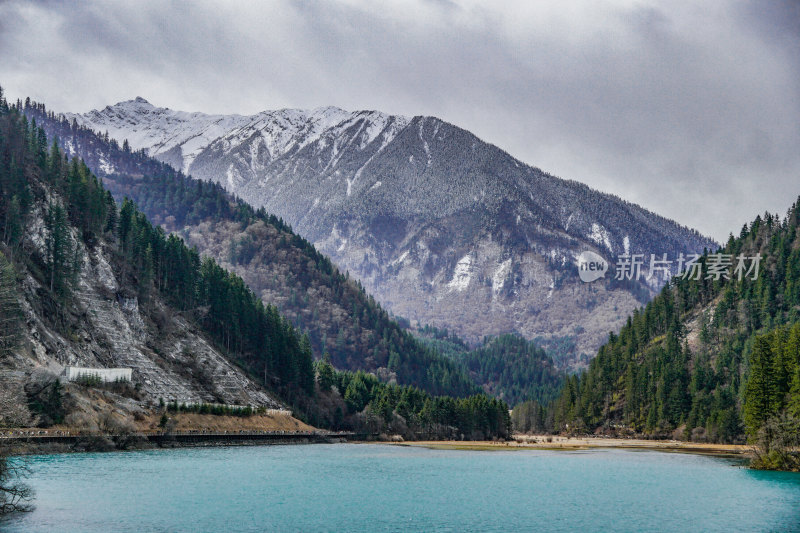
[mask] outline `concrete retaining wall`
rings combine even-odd
[[[83,378],[92,377],[96,377],[104,382],[125,381],[131,381],[132,375],[132,369],[128,368],[92,368],[67,366],[61,374],[69,381],[75,381]]]

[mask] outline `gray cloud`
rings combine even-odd
[[[141,95],[158,105],[187,110],[250,113],[273,108],[336,105],[349,109],[379,109],[393,113],[434,115],[468,129],[531,164],[562,177],[574,179],[634,201],[722,240],[764,210],[784,212],[800,192],[800,11],[792,1],[763,4],[736,1],[595,3],[587,0],[554,7],[546,3],[508,2],[499,11],[475,2],[422,1],[381,3],[379,7],[365,0],[336,3],[276,2],[265,5],[242,3],[44,3],[6,2],[0,9],[0,82],[11,97],[31,96],[56,110],[83,111]]]

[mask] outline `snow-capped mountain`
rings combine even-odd
[[[586,284],[577,277],[576,258],[583,250],[593,250],[611,261],[622,253],[665,254],[672,258],[716,246],[711,240],[647,210],[574,181],[562,180],[520,161],[462,129],[433,117],[402,117],[374,111],[349,112],[332,106],[308,111],[285,109],[248,116],[189,113],[154,107],[141,97],[96,111],[67,117],[119,140],[197,178],[217,182],[244,199],[283,218],[343,268],[352,272],[390,311],[420,323],[446,327],[474,341],[486,334],[516,331],[528,337],[575,337],[580,352],[590,354],[662,280],[654,277],[648,282],[620,284],[608,279]],[[114,173],[113,164],[106,162],[96,172]]]

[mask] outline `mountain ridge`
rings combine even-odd
[[[320,359],[327,352],[338,369],[373,371],[385,381],[414,385],[435,394],[465,396],[478,388],[457,365],[429,350],[400,328],[372,297],[365,293],[359,283],[340,271],[311,245],[275,216],[255,209],[224,191],[219,185],[191,179],[167,165],[76,125],[46,110],[42,104],[28,102],[25,113],[59,143],[68,154],[80,156],[93,169],[116,165],[118,173],[101,174],[104,184],[117,200],[132,199],[147,216],[165,231],[179,236],[201,253],[241,276],[265,304],[275,305],[294,326],[308,334],[315,356]]]
[[[349,270],[391,311],[416,323],[445,327],[475,344],[486,334],[520,333],[526,337],[575,337],[579,352],[592,355],[611,329],[622,327],[626,315],[651,297],[665,280],[632,283],[628,288],[608,280],[584,287],[575,275],[577,257],[583,250],[597,251],[611,263],[621,253],[670,254],[699,252],[717,246],[714,241],[645,209],[572,180],[562,180],[526,164],[467,131],[433,117],[398,117],[372,111],[347,112],[336,108],[319,108],[329,113],[324,121],[312,111],[289,110],[269,111],[247,117],[206,114],[192,126],[192,115],[131,101],[81,115],[67,114],[70,119],[121,140],[195,177],[219,183],[238,196],[281,217],[344,270]],[[224,119],[237,122],[223,134],[216,129]]]

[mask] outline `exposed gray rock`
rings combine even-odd
[[[182,316],[170,316],[171,311],[153,294],[146,313],[142,311],[138,300],[118,277],[111,266],[113,253],[105,244],[89,249],[73,234],[72,239],[80,248],[83,261],[69,305],[59,311],[65,316],[50,316],[54,307],[47,306],[47,291],[27,271],[21,284],[21,301],[26,332],[24,344],[3,362],[3,367],[15,369],[13,375],[0,373],[0,379],[15,383],[24,381],[21,375],[44,371],[58,375],[65,365],[108,368],[113,367],[133,368],[133,383],[140,389],[143,404],[155,404],[160,399],[191,403],[204,402],[264,406],[277,409],[281,405],[249,377],[214,348],[192,324]],[[42,260],[45,249],[43,213],[38,205],[28,217],[25,243],[26,251],[35,260]],[[154,323],[153,316],[159,316],[159,324]]]

